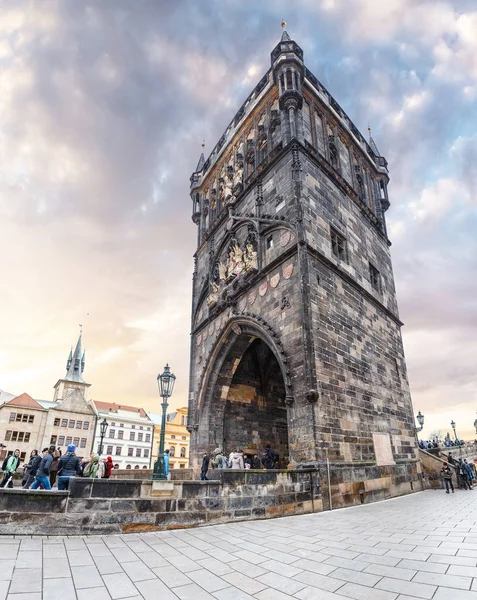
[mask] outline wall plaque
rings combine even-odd
[[[391,444],[390,436],[387,434],[383,434],[373,433],[373,440],[376,459],[376,464],[379,466],[395,465]]]

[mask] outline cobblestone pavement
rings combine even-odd
[[[477,600],[477,493],[457,490],[455,494],[430,490],[409,496],[380,503],[318,514],[145,534],[81,537],[0,537],[0,600],[108,600],[113,599],[180,600],[286,600],[339,600],[345,598],[360,600],[408,600],[412,598],[439,600]]]

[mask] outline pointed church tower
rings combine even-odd
[[[67,396],[70,391],[76,389],[80,390],[84,397],[86,397],[86,393],[91,384],[85,382],[82,375],[85,367],[85,351],[82,350],[82,330],[81,330],[74,352],[74,354],[71,348],[66,367],[66,374],[64,378],[58,380],[54,387],[54,401],[61,401]]]

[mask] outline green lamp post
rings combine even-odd
[[[162,414],[160,438],[158,456],[157,460],[154,464],[153,476],[153,480],[166,480],[167,476],[165,470],[164,452],[165,438],[166,416],[168,405],[168,398],[171,397],[176,378],[174,374],[170,372],[170,368],[168,364],[166,364],[163,373],[157,376],[158,385],[159,389],[159,393],[162,398]]]

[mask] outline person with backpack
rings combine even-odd
[[[69,482],[70,478],[79,475],[81,470],[80,459],[75,455],[76,445],[70,444],[67,448],[66,454],[60,457],[58,463],[57,475],[58,477],[58,490],[67,490],[69,486]]]
[[[220,469],[223,468],[223,454],[221,448],[216,448],[213,453],[213,457],[211,461],[212,468],[216,469]]]
[[[22,489],[28,489],[33,482],[36,475],[37,470],[42,458],[39,453],[37,449],[32,450],[30,455],[30,459],[28,463],[25,467],[25,472],[22,484]]]
[[[466,490],[472,490],[472,488],[466,467],[466,463],[462,462],[462,458],[459,458],[457,465],[457,470],[459,487],[462,486]],[[460,484],[459,482],[460,479]]]
[[[0,487],[6,487],[13,488],[13,476],[17,469],[19,465],[20,461],[20,451],[18,448],[14,453],[5,459],[2,466],[3,474],[3,479],[1,483],[0,482]]]
[[[231,469],[238,470],[243,470],[244,468],[243,454],[242,450],[237,451],[239,452],[232,452],[230,453],[228,462],[229,464]]]
[[[265,450],[262,456],[262,463],[265,469],[274,469],[279,460],[279,455],[272,449],[270,444],[265,445]]]
[[[452,480],[452,471],[447,463],[441,468],[441,473],[443,477],[446,488],[446,493],[449,493],[449,485],[453,494],[454,492],[454,488]]]
[[[101,479],[104,475],[105,469],[104,462],[100,460],[99,454],[94,454],[91,461],[87,463],[83,470],[83,476],[87,478],[96,478]]]
[[[30,489],[37,489],[40,485],[46,490],[51,490],[51,487],[49,477],[50,473],[50,469],[53,459],[53,454],[56,448],[53,444],[50,447],[43,450],[44,455],[39,465],[34,482]]]
[[[472,484],[472,482],[474,478],[474,474],[470,465],[468,464],[466,459],[464,459],[463,462],[463,467],[469,488],[469,489],[473,489]]]
[[[207,475],[206,477],[208,470],[209,466],[209,462],[210,460],[207,454],[204,453],[202,462],[200,479],[203,480],[208,480]]]

